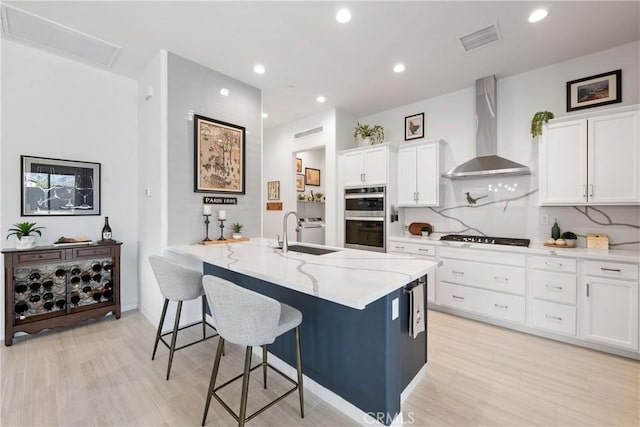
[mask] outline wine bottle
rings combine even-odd
[[[45,290],[50,291],[52,288],[54,283],[52,279],[47,278],[42,282],[42,286],[43,286]]]
[[[30,284],[29,287],[32,292],[38,292],[41,286],[41,283],[37,282],[34,282]]]
[[[15,286],[15,292],[18,294],[22,294],[27,291],[27,287],[26,282],[17,282]]]
[[[33,270],[33,272],[29,275],[29,279],[33,281],[38,280],[41,278],[41,274],[40,274],[39,270],[35,269],[37,270]]]
[[[103,289],[102,296],[107,300],[111,298],[113,294],[113,291],[109,288],[107,289]]]
[[[15,304],[14,309],[15,313],[22,317],[25,312],[28,311],[28,306],[26,303],[22,302]]]
[[[94,262],[91,267],[94,272],[99,273],[102,269],[102,264],[99,262]]]
[[[51,311],[54,306],[54,302],[52,301],[46,301],[43,306],[47,311]]]
[[[64,278],[66,272],[64,268],[64,267],[60,266],[56,268],[55,272],[55,276],[59,278]]]
[[[73,305],[77,305],[78,304],[80,300],[80,296],[76,293],[72,293],[70,300]]]
[[[70,270],[72,275],[76,276],[80,274],[81,273],[81,269],[77,265],[73,265]]]
[[[97,273],[93,275],[92,280],[97,283],[101,283],[100,282],[102,279],[102,275],[98,273]]]
[[[81,277],[80,275],[82,281],[86,283],[90,282],[91,280],[91,273],[88,271],[84,271],[83,273],[82,271]]]
[[[102,264],[102,268],[107,272],[111,272],[111,271],[113,267],[111,261],[104,261]]]
[[[63,299],[58,299],[55,303],[55,304],[58,308],[62,310],[66,305],[66,301]]]
[[[108,241],[112,240],[112,231],[110,226],[109,223],[108,217],[105,217],[105,223],[102,230],[102,240],[104,241]]]

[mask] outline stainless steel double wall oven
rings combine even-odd
[[[386,252],[386,211],[385,186],[373,186],[371,187],[365,187],[349,188],[345,189],[345,247],[350,248],[382,252]]]

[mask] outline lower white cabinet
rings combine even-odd
[[[387,246],[389,253],[398,253],[409,254],[432,262],[436,262],[436,247],[432,244],[407,242],[399,240],[389,240]],[[436,302],[436,286],[438,270],[437,269],[427,275],[426,291],[427,293],[427,301],[432,304]]]
[[[534,327],[549,330],[558,333],[576,336],[576,307],[568,305],[539,300],[533,300],[532,311],[532,323]]]
[[[525,298],[523,297],[496,292],[448,283],[442,281],[438,283],[437,291],[439,303],[446,306],[457,309],[471,312],[507,321],[521,323],[525,323]]]

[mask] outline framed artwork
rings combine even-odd
[[[219,121],[194,114],[194,151],[195,167],[194,192],[232,193],[245,194],[245,128],[243,127]]]
[[[309,168],[305,168],[305,183],[306,185],[315,186],[320,186],[320,171],[319,169]]]
[[[304,192],[305,190],[305,175],[301,174],[297,174],[296,177],[296,188],[297,192]]]
[[[302,171],[302,159],[300,158],[296,158],[296,171],[297,173],[301,173]]]
[[[280,198],[280,181],[269,181],[267,184],[267,192],[268,200],[279,200]]]
[[[410,140],[416,139],[424,137],[424,113],[421,113],[410,116],[405,117],[405,141]]]
[[[100,215],[100,163],[35,157],[21,155],[21,216],[59,216]]]
[[[577,110],[622,102],[621,73],[621,69],[613,71],[567,82],[566,84],[567,112]]]

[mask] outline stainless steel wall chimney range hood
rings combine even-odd
[[[528,167],[504,158],[497,155],[497,111],[496,80],[495,76],[489,76],[476,81],[476,118],[477,122],[476,141],[476,157],[442,174],[442,177],[455,179],[489,177],[495,175],[527,175],[531,173]]]

